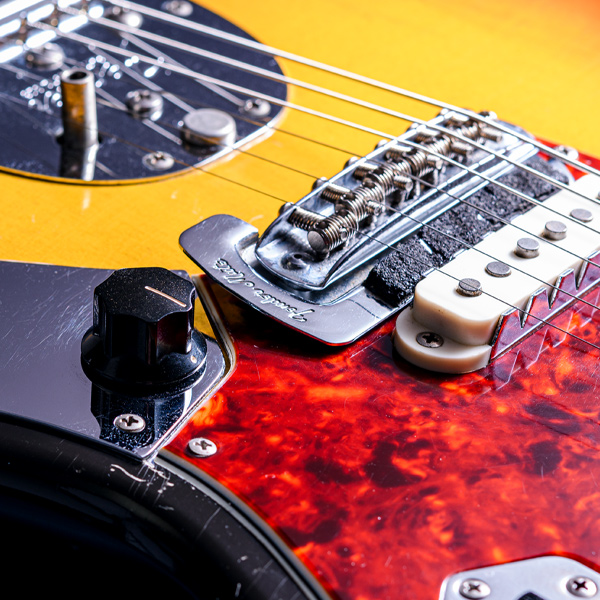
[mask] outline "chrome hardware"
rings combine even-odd
[[[98,122],[96,108],[95,81],[92,72],[77,68],[65,71],[61,75],[63,135],[62,144],[67,147],[76,148],[84,148],[98,144]]]
[[[246,101],[240,110],[243,113],[253,118],[262,118],[266,117],[270,114],[271,110],[271,104],[265,100],[257,98],[253,98]]]
[[[361,181],[365,177],[370,173],[378,168],[378,164],[366,161],[362,162],[359,162],[360,159],[356,158],[352,163],[349,160],[346,166],[350,166],[356,163],[358,163],[356,167],[353,172],[353,177]]]
[[[25,56],[26,63],[32,68],[42,70],[55,70],[60,68],[64,64],[65,54],[60,45],[49,43],[37,48],[33,48],[28,51]]]
[[[119,7],[113,7],[107,16],[122,24],[134,29],[140,28],[143,23],[144,19],[140,13]]]
[[[165,171],[169,170],[173,167],[174,163],[174,159],[170,154],[163,152],[158,152],[148,153],[143,157],[142,161],[145,166],[150,169],[157,171]]]
[[[111,271],[0,261],[0,339],[4,340],[0,348],[0,412],[36,422],[74,434],[95,443],[101,443],[143,459],[152,459],[160,449],[196,410],[224,375],[227,367],[219,345],[213,339],[206,337],[207,348],[204,372],[192,385],[149,392],[125,389],[113,390],[90,381],[82,368],[82,338],[93,322],[93,304],[94,288],[111,276]],[[199,300],[195,308],[201,310]]]
[[[129,413],[118,415],[114,420],[114,425],[119,429],[128,433],[137,433],[143,431],[146,426],[146,422],[141,416]]]
[[[181,17],[188,17],[192,14],[193,10],[193,3],[183,0],[169,0],[163,4],[163,9],[168,12],[174,15]]]
[[[456,164],[458,157],[451,150],[454,139],[449,135],[429,135],[436,127],[448,125],[446,113],[442,113],[425,127],[414,127],[361,158],[351,158],[341,172],[327,179],[318,179],[309,193],[295,204],[285,203],[278,216],[259,239],[256,229],[240,220],[222,215],[212,217],[183,233],[180,242],[184,250],[205,272],[230,291],[262,312],[308,335],[333,345],[351,342],[410,301],[409,295],[398,305],[389,303],[367,289],[364,284],[376,260],[429,222],[481,189],[487,182],[474,172],[494,180],[512,170],[506,161],[477,149],[464,159],[473,173]],[[517,162],[525,161],[536,152],[533,146],[506,133],[500,142],[486,141],[490,148]],[[470,121],[461,121],[462,130],[468,129],[472,137],[481,137]],[[429,140],[420,145],[414,140],[420,135]],[[454,164],[445,164],[444,156],[453,157]]]
[[[158,119],[162,113],[164,104],[163,97],[160,93],[147,89],[138,89],[128,93],[126,97],[126,103],[132,114],[141,118],[148,118],[152,120]]]
[[[97,152],[99,147],[95,81],[92,73],[84,69],[76,68],[62,72],[60,79],[61,83],[62,113],[63,132],[60,140],[61,144],[61,160],[60,173],[63,177],[81,179],[90,182],[94,177]]]
[[[188,444],[188,448],[189,452],[198,457],[205,458],[215,455],[218,449],[216,445],[213,441],[206,438],[195,438],[190,440]]]
[[[347,196],[351,196],[352,194],[351,190],[343,186],[338,185],[334,184],[326,184],[321,191],[321,197],[329,201],[334,203],[339,202],[343,198]],[[316,181],[318,183],[322,181],[322,178]]]
[[[491,590],[488,584],[481,580],[477,579],[467,579],[461,582],[459,590],[461,596],[470,600],[478,600],[486,598],[491,594]]]
[[[226,112],[214,109],[199,109],[190,112],[183,117],[181,128],[181,136],[187,143],[197,146],[229,146],[233,145],[236,139],[236,123],[233,117]]]
[[[443,337],[436,333],[432,332],[420,332],[415,338],[418,344],[424,347],[429,348],[437,348],[442,346],[444,342]]]
[[[265,132],[281,112],[287,93],[286,86],[195,54],[180,52],[147,39],[137,38],[140,15],[131,11],[115,10],[106,2],[34,0],[0,1],[0,65],[0,87],[5,93],[0,123],[6,141],[0,147],[0,166],[44,177],[90,178],[94,161],[93,180],[108,181],[138,179],[176,173],[220,158]],[[60,70],[74,65],[93,74],[96,88],[98,121],[102,133],[95,157],[85,156],[73,161],[61,157],[64,147],[55,140],[61,126]],[[234,120],[236,133],[228,136],[217,133],[217,144],[194,143],[194,126],[189,127],[192,133],[185,143],[181,143],[179,128],[186,115],[200,106],[214,106]],[[182,16],[182,11],[193,9],[187,18],[191,22],[248,38],[245,32],[203,7],[180,0],[145,0],[144,5],[150,9]],[[170,22],[145,17],[142,27],[144,35],[160,35],[190,47],[197,45],[196,33]],[[280,77],[282,72],[273,58],[241,46],[235,53],[236,59]],[[174,158],[169,167],[164,161],[155,165],[141,159],[144,154],[158,149]],[[203,81],[202,77],[212,78],[254,91],[250,97]],[[202,43],[202,49],[215,54],[223,54],[220,42],[208,36]],[[267,94],[277,100],[269,104],[254,95]]]
[[[486,567],[463,572],[448,577],[441,587],[440,600],[455,600],[492,598],[516,600],[531,596],[545,600],[564,600],[570,597],[592,598],[596,596],[598,590],[596,582],[600,580],[599,574],[577,561],[560,556],[544,556],[536,558]]]
[[[570,579],[567,583],[566,586],[567,591],[574,596],[582,598],[592,598],[597,594],[598,588],[595,582],[589,577],[578,576]]]

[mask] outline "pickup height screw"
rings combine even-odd
[[[135,433],[143,431],[146,426],[146,422],[141,416],[129,413],[118,415],[113,422],[114,425],[121,430],[128,433]]]
[[[152,153],[146,154],[142,159],[142,161],[147,168],[157,171],[164,171],[169,169],[173,167],[175,161],[173,157],[169,153],[157,151]]]
[[[593,220],[593,216],[591,212],[586,209],[576,208],[571,211],[570,216],[577,220],[581,222],[589,222]]]
[[[551,240],[560,240],[565,238],[567,234],[567,225],[560,221],[548,221],[545,225],[544,233],[544,237],[545,237]]]
[[[206,438],[195,438],[190,440],[188,444],[188,450],[194,455],[198,457],[205,458],[209,457],[217,453],[217,448],[216,444],[212,441]]]
[[[437,348],[442,346],[444,342],[443,336],[433,332],[420,332],[416,337],[416,341],[422,346],[429,348]]]
[[[490,587],[484,581],[476,579],[467,579],[462,581],[459,590],[461,596],[470,600],[479,600],[485,598],[490,595],[491,591]]]
[[[190,16],[193,11],[193,6],[191,3],[184,0],[169,0],[163,4],[163,8],[165,11],[177,16],[184,17]]]
[[[487,264],[485,269],[488,274],[494,277],[506,277],[511,274],[511,270],[509,266],[504,263],[498,261],[494,261]]]
[[[587,577],[579,576],[570,579],[566,585],[568,592],[577,597],[588,598],[594,597],[598,590],[597,586],[594,581]]]
[[[459,281],[457,288],[457,291],[462,295],[471,297],[478,296],[482,294],[482,287],[481,283],[477,280],[472,278],[464,278]]]
[[[540,245],[537,239],[529,238],[522,238],[517,241],[517,246],[515,250],[515,254],[523,258],[533,258],[539,256],[539,251]]]

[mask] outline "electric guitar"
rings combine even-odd
[[[73,597],[85,589],[124,597],[136,593],[182,597],[362,600],[396,598],[543,600],[600,596],[598,424],[598,250],[600,144],[594,111],[598,101],[596,6],[593,2],[478,2],[276,3],[153,1],[59,2],[0,2],[0,179],[3,214],[0,230],[0,513],[7,543],[6,569],[32,593],[54,589]],[[32,548],[37,548],[37,579],[30,576]]]

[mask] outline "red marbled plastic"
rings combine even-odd
[[[239,355],[235,373],[171,444],[169,449],[211,474],[255,508],[292,547],[335,597],[359,600],[437,599],[442,581],[449,573],[551,553],[570,555],[600,570],[600,351],[546,326],[480,372],[459,376],[439,376],[411,366],[394,353],[391,341],[393,320],[351,346],[340,349],[324,347],[268,320],[215,287]],[[553,322],[590,342],[600,344],[600,314],[581,304],[560,314]],[[212,438],[220,451],[209,459],[194,459],[185,450],[188,439],[202,435]],[[585,298],[596,305],[599,294],[594,290]]]

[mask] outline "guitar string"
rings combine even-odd
[[[283,165],[283,164],[250,152],[239,149],[240,152],[244,152],[254,157],[259,159],[270,163],[280,167],[286,168],[306,176],[313,178],[315,178],[315,176],[295,168],[288,165]],[[564,251],[575,256],[580,260],[586,262],[590,262],[589,260],[583,257],[578,256],[575,254],[563,248],[560,249]],[[113,103],[108,102],[107,105],[117,109],[126,110],[125,106],[118,106]],[[533,277],[542,283],[546,285],[546,281]],[[459,241],[469,247],[469,244],[467,244],[462,240],[457,240]],[[175,128],[169,124],[164,124],[168,127]],[[574,298],[576,298],[576,296],[566,293]],[[158,131],[163,135],[165,135],[163,131]],[[465,168],[463,167],[457,163],[457,166],[460,166],[460,168]],[[422,225],[425,225],[417,220],[415,221],[418,222]],[[455,197],[459,201],[463,201],[459,198]],[[407,217],[413,220],[416,220],[411,217]],[[554,243],[553,246],[558,247]],[[493,259],[494,257],[489,256]],[[147,125],[149,123],[144,123]],[[539,238],[539,236],[534,236]],[[448,195],[452,196],[451,194]],[[558,289],[559,288],[553,288]]]
[[[482,293],[518,312],[529,317],[533,317],[536,321],[540,322],[541,326],[547,325],[575,339],[596,349],[600,350],[600,346],[586,340],[544,319],[511,304],[486,291],[482,291]],[[276,195],[268,193],[231,179],[211,171],[207,170],[199,165],[191,165],[182,160],[174,159],[177,162],[187,167],[207,173],[225,181],[229,182],[274,199],[281,203],[286,204],[286,200]],[[121,138],[111,133],[105,132],[100,132],[104,135],[111,137],[119,142],[130,146],[136,148],[145,153],[150,153],[154,151],[139,144]],[[358,234],[364,236],[381,245],[401,255],[408,256],[407,253],[365,233],[359,231]],[[408,257],[424,264],[429,269],[437,271],[459,282],[460,279],[418,258],[413,256]]]
[[[410,177],[415,180],[451,197],[459,202],[486,213],[502,222],[538,239],[572,256],[585,263],[595,266],[600,266],[592,261],[556,244],[549,240],[519,227],[488,210],[474,206],[467,201],[442,188],[415,176]],[[429,223],[420,220],[399,209],[387,205],[383,202],[374,201],[386,209],[399,214],[415,222],[423,227],[431,229],[452,240],[460,243],[468,249],[472,249],[494,261],[498,259],[460,238],[454,236],[437,228]],[[239,152],[281,168],[295,172],[315,180],[316,176],[288,165],[228,144],[221,144],[230,150]],[[516,271],[522,273],[557,292],[560,292],[595,309],[600,309],[600,307],[592,304],[581,298],[567,291],[517,267],[512,267]],[[129,113],[128,109],[106,101],[98,101],[102,104],[112,109]],[[157,121],[156,122],[166,127],[178,130],[176,126],[166,122]],[[179,161],[183,165],[194,169],[194,165]],[[314,189],[317,190],[325,188],[326,184]],[[278,200],[285,201],[279,197]]]
[[[453,111],[477,121],[482,122],[500,131],[513,135],[524,142],[529,142],[527,136],[513,131],[509,128],[485,116],[468,109],[463,108],[414,92],[336,67],[292,53],[280,50],[270,46],[232,34],[186,19],[182,18],[126,0],[105,0],[109,4],[134,11],[147,16],[226,42],[239,46],[249,48],[264,54],[288,60],[347,79],[386,91],[439,108]],[[600,171],[580,161],[569,157],[536,140],[530,142],[540,150],[584,172],[600,175]]]
[[[141,37],[221,64],[268,79],[289,85],[298,87],[397,118],[418,125],[424,126],[428,128],[450,136],[477,149],[482,150],[494,156],[499,157],[499,153],[463,135],[459,131],[447,128],[407,114],[390,109],[318,86],[292,78],[240,61],[193,46],[138,28],[134,28],[105,18],[88,16],[89,21],[115,31],[128,34],[134,37]],[[526,165],[505,157],[506,161],[558,187],[568,188],[563,183]],[[78,10],[66,8],[59,9],[70,16],[80,14]],[[222,82],[218,87],[223,87]],[[161,52],[155,51],[155,55]],[[172,61],[173,64],[181,65]]]
[[[257,159],[265,161],[269,163],[301,174],[316,180],[315,175],[300,170],[295,168],[261,156],[242,149],[238,148],[239,152],[245,153]],[[400,211],[390,208],[394,212],[398,212],[404,216],[418,223],[422,226],[426,226],[470,248],[472,247],[466,242],[443,232],[428,224],[424,223],[413,217],[405,214],[403,211]],[[114,109],[120,110],[124,112],[129,112],[125,106],[126,105],[118,105],[114,102],[106,101],[102,103]],[[574,256],[584,262],[591,262],[587,258],[581,257],[566,249],[553,244],[550,244]],[[533,277],[534,279],[559,291],[559,288],[550,284],[539,278]],[[451,194],[446,192],[446,194],[460,202],[468,203],[460,198]],[[482,212],[487,212],[492,216],[504,222],[501,218],[488,211],[483,210]],[[168,123],[164,123],[165,126],[173,129],[177,129],[176,127]],[[524,230],[528,235],[533,235],[539,239],[543,239],[540,237]],[[564,293],[576,299],[577,297],[563,290]],[[237,149],[232,146],[226,146],[233,150]],[[486,255],[495,260],[497,260],[493,256],[486,254]],[[74,64],[81,65],[75,61],[70,61]],[[427,182],[423,182],[430,186],[432,185]],[[478,252],[482,252],[479,249],[475,248]],[[157,132],[164,135],[162,131]],[[461,169],[465,167],[459,165]],[[442,191],[439,187],[437,191]],[[160,124],[160,120],[156,122]],[[523,270],[522,272],[526,274]]]
[[[508,303],[494,296],[488,292],[483,292],[494,299],[519,312],[533,317],[543,324],[546,324],[584,343],[600,349],[600,347],[545,320]],[[201,167],[196,165],[191,165],[182,161],[175,159],[185,166],[203,171],[230,183],[236,184],[252,191],[272,198],[280,202],[285,203],[286,201],[280,197],[241,183],[211,171],[208,171]],[[126,140],[107,132],[101,132],[102,135],[113,138],[121,143],[126,144],[144,151],[145,152],[153,152],[151,150],[133,142]],[[365,236],[374,241],[383,245],[400,254],[406,254],[382,241],[362,232],[356,232],[361,235]],[[459,279],[447,273],[436,267],[432,267],[436,270],[458,281]],[[429,264],[422,261],[415,257],[411,257],[429,268]],[[426,227],[430,224],[420,223]],[[118,106],[113,107],[120,110]],[[585,302],[582,299],[577,300]]]
[[[38,23],[31,25],[44,30],[53,29],[59,35],[92,47],[98,47],[104,49],[108,47],[110,51],[130,57],[135,57],[140,61],[193,78],[199,78],[248,95],[313,116],[390,140],[396,140],[397,137],[357,123],[289,102],[227,82],[180,67],[156,60],[122,48],[73,33],[65,34],[54,27]],[[462,166],[465,170],[534,204],[539,204],[536,200],[518,190],[479,173],[470,167]],[[410,142],[406,140],[401,140],[402,144],[411,145],[428,153],[438,157],[451,164],[461,164],[424,146]],[[557,182],[557,186],[565,189],[574,195],[589,201],[596,202],[582,193],[564,186],[564,184]],[[556,211],[555,212],[563,218],[593,231],[596,231],[569,216],[562,215]],[[500,159],[516,166],[521,166],[509,158],[499,154]]]
[[[269,162],[278,166],[280,166],[294,170],[304,175],[306,175],[310,177],[314,177],[314,176],[305,172],[299,171],[298,170],[293,168],[286,165],[283,165],[274,161],[272,161],[268,159],[266,159]],[[257,155],[254,155],[250,153],[250,155],[261,159],[265,161],[265,157],[261,157]],[[423,149],[427,152],[429,150],[417,144],[415,144],[415,147],[418,147]],[[410,218],[414,220],[422,225],[427,225],[409,216],[408,218]],[[538,280],[540,281],[546,285],[549,285],[544,281],[540,279]],[[464,167],[458,163],[456,163],[459,167],[464,169]],[[581,257],[577,257],[581,260],[587,260]],[[461,240],[457,240],[461,243],[465,243],[465,242]],[[577,298],[573,295],[566,293],[574,298]],[[445,159],[447,158],[440,155],[440,157]],[[489,258],[495,258],[490,255],[487,255],[491,257]],[[469,248],[469,244],[464,244],[467,245]],[[447,235],[449,236],[447,237],[453,237],[451,236]],[[451,238],[455,239],[456,242],[456,238]],[[551,286],[549,287],[553,287],[555,286]],[[278,200],[282,201],[281,199]],[[554,288],[557,289],[558,291],[558,288]],[[407,216],[409,215],[404,215]]]

